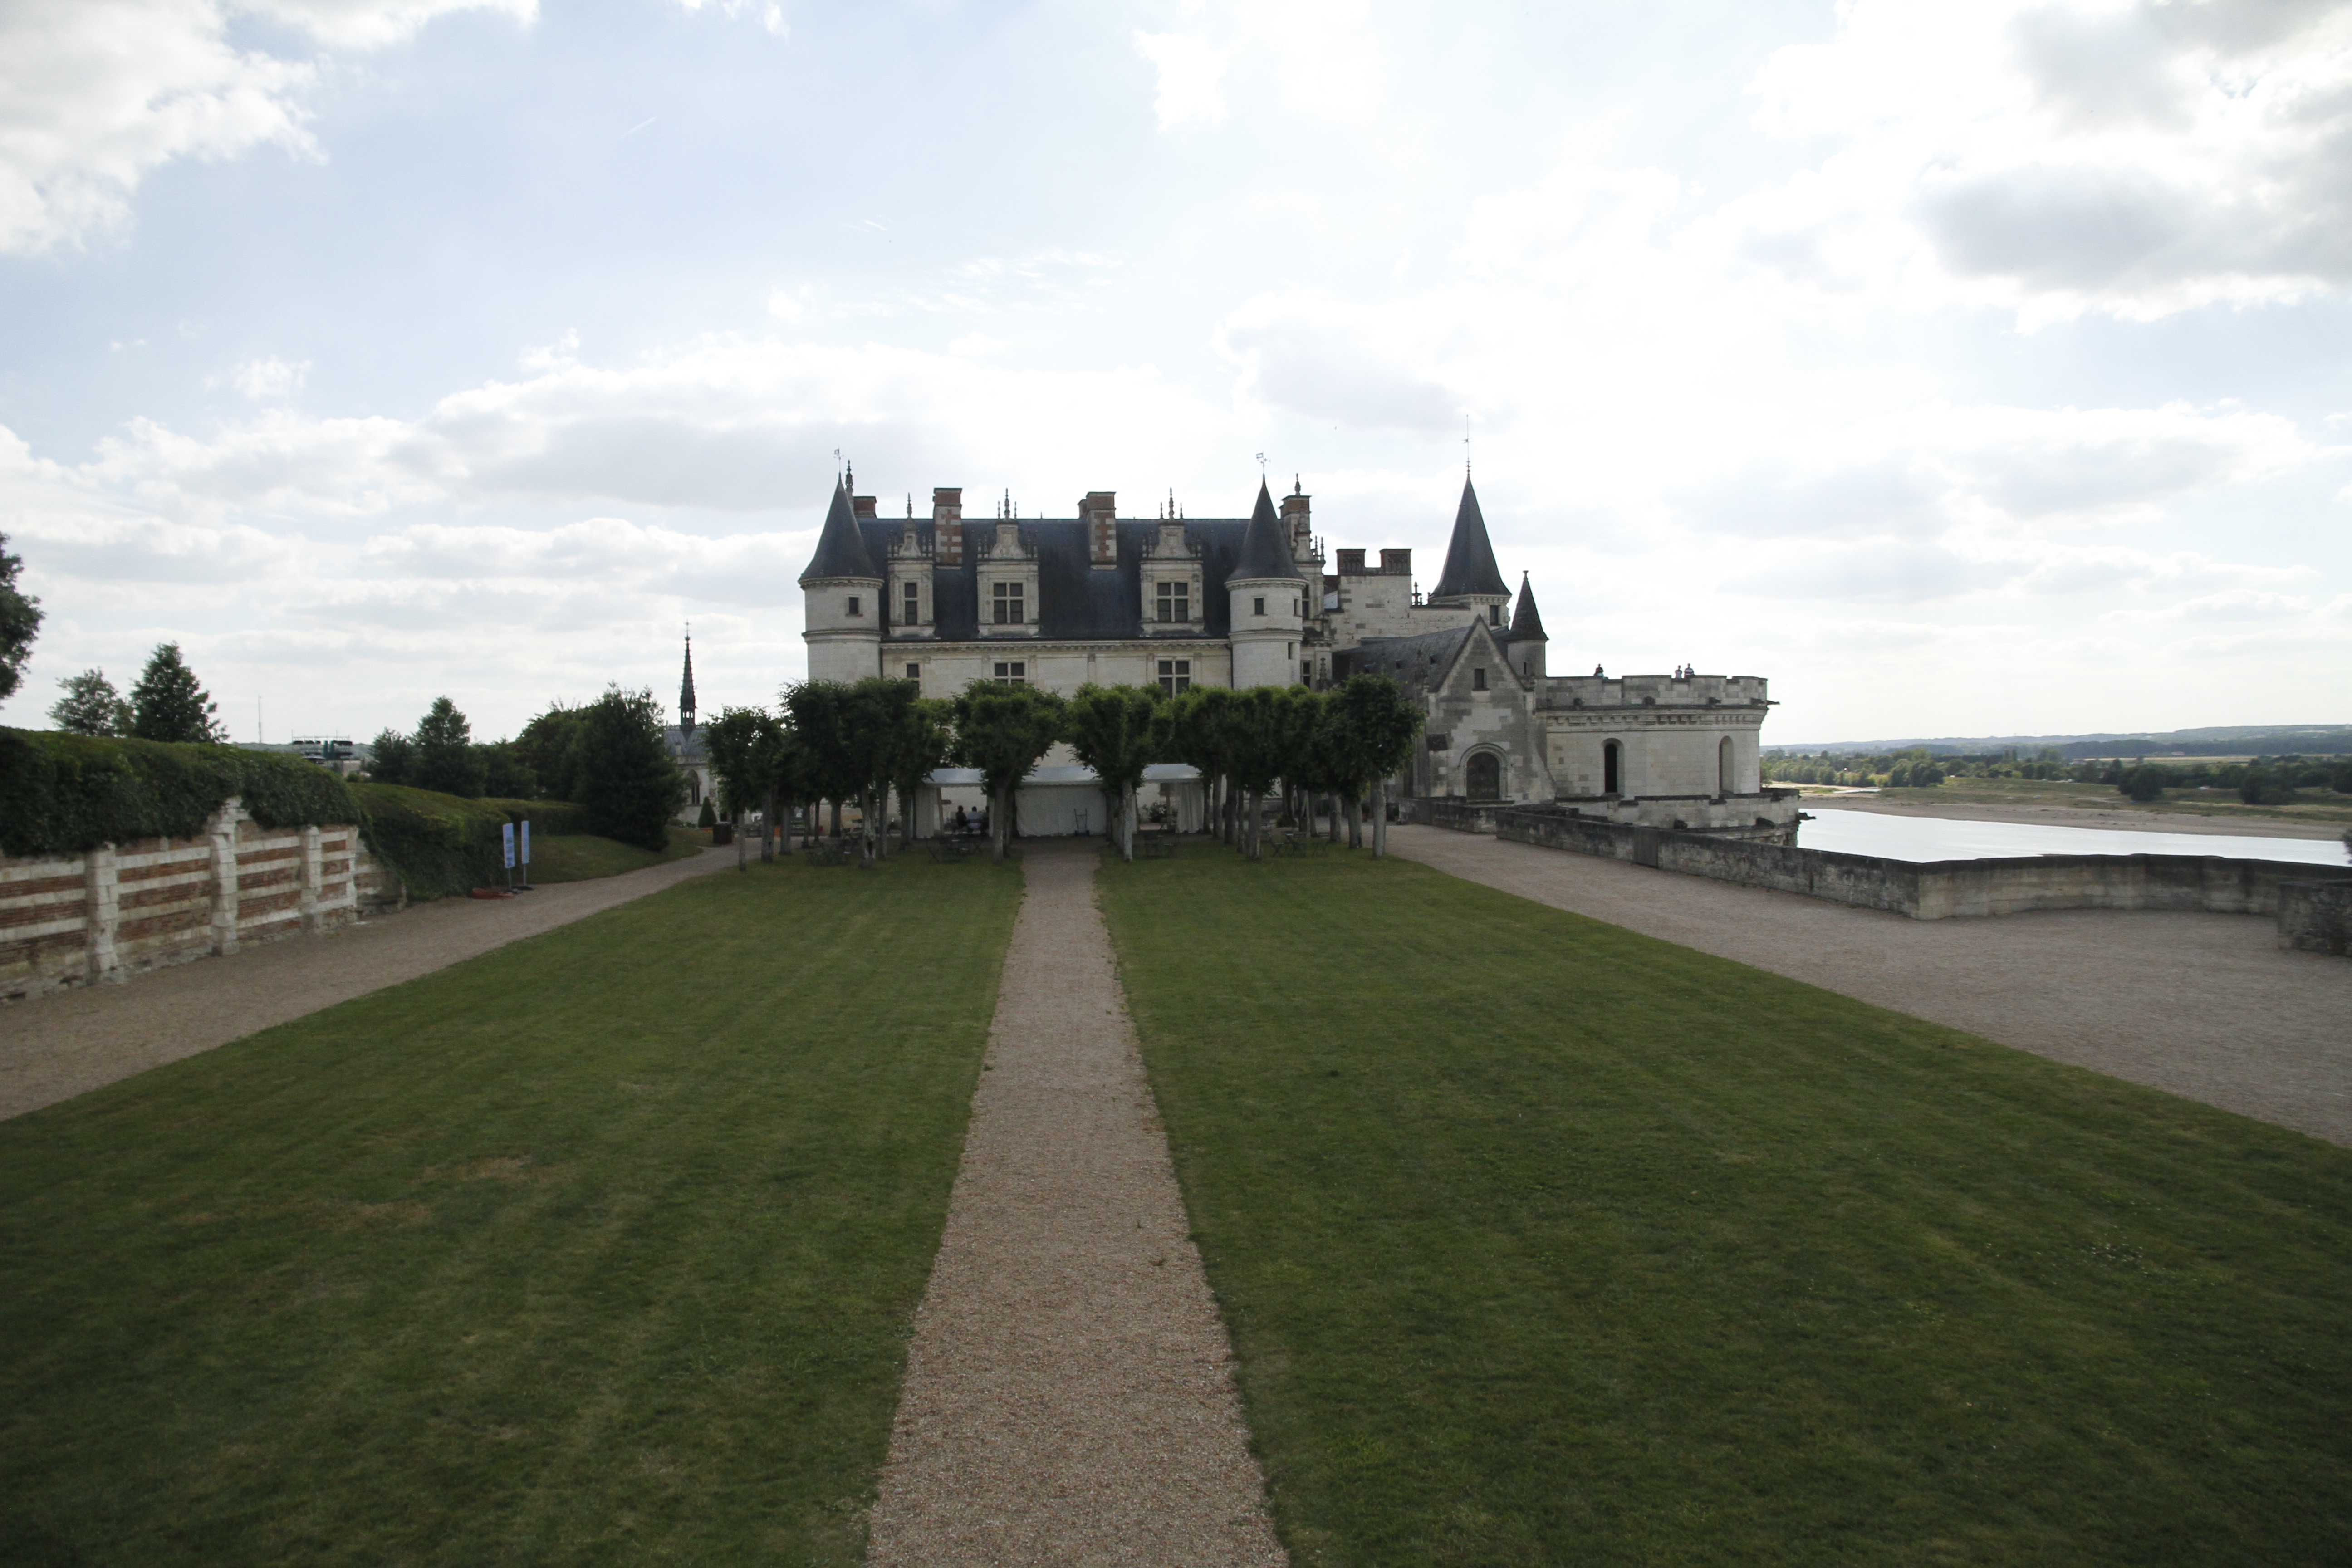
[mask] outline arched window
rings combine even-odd
[[[1613,740],[1604,742],[1602,794],[1614,796],[1622,794],[1622,748],[1619,742]]]
[[[1498,799],[1502,794],[1500,756],[1491,752],[1479,752],[1468,758],[1466,772],[1467,795],[1470,798],[1484,800]]]
[[[1728,796],[1736,793],[1734,785],[1734,750],[1732,739],[1727,735],[1720,740],[1718,750],[1718,795]]]

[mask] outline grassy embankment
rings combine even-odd
[[[1302,1563],[2280,1563],[2342,1560],[2352,1529],[2352,1152],[1404,864],[1339,854],[1255,866],[1205,849],[1172,862],[1104,867],[1103,900],[1196,1232],[1235,1341],[1243,1392],[1294,1561]]]
[[[710,835],[704,829],[676,826],[670,826],[668,846],[659,853],[618,841],[585,834],[534,836],[529,878],[535,884],[550,884],[603,878],[694,856],[709,846]],[[524,868],[517,868],[518,880],[524,875]],[[504,886],[502,878],[494,886]]]
[[[1020,885],[1018,870],[901,859],[877,875],[784,865],[716,875],[0,1126],[0,1562],[108,1564],[855,1562],[895,1402],[909,1322],[938,1242]]]
[[[2113,786],[2058,781],[1965,778],[1927,788],[1884,788],[1877,793],[1883,799],[1925,805],[1942,804],[2005,806],[2062,806],[2115,812],[2120,815],[2192,815],[2220,819],[2245,819],[2250,832],[2259,833],[2263,821],[2287,820],[2333,825],[2352,824],[2352,798],[2313,788],[2301,791],[2295,803],[2272,805],[2247,805],[2231,790],[2171,789],[2155,802],[2135,804]]]

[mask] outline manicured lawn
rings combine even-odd
[[[2352,1152],[1400,863],[1337,853],[1254,867],[1204,846],[1171,862],[1104,865],[1102,896],[1199,1241],[1234,1337],[1244,1398],[1294,1561],[1307,1563],[2314,1563],[2352,1556]]]
[[[939,1239],[1020,884],[1018,870],[901,858],[878,874],[784,866],[716,873],[540,938],[0,1126],[0,1561],[131,1564],[855,1562],[895,1405],[908,1326]]]
[[[589,835],[534,836],[529,878],[533,883],[557,883],[602,878],[698,854],[709,844],[707,830],[674,826],[669,830],[669,844],[659,853],[611,839]],[[517,868],[517,879],[522,879],[524,868]]]

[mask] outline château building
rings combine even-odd
[[[1151,519],[1119,517],[1113,491],[1087,491],[1071,519],[1022,518],[1003,500],[988,519],[965,519],[961,489],[934,489],[929,517],[884,518],[850,480],[837,485],[814,555],[802,575],[810,679],[850,681],[882,675],[916,681],[927,696],[950,695],[983,679],[1070,692],[1085,683],[1158,685],[1171,694],[1195,686],[1328,685],[1360,672],[1393,678],[1426,714],[1425,743],[1399,784],[1408,797],[1551,804],[1613,820],[1746,834],[1784,832],[1795,821],[1794,799],[1759,786],[1759,732],[1770,706],[1763,677],[1693,675],[1556,676],[1548,671],[1549,637],[1526,574],[1515,595],[1499,571],[1474,487],[1466,475],[1444,566],[1431,593],[1417,591],[1409,549],[1325,549],[1302,487],[1277,500],[1264,483],[1249,518],[1188,519],[1171,498]]]

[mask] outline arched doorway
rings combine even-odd
[[[1481,752],[1473,754],[1467,761],[1466,771],[1467,795],[1472,799],[1487,800],[1499,798],[1502,793],[1500,757],[1492,752]]]
[[[1718,795],[1727,797],[1734,794],[1734,749],[1731,738],[1727,736],[1720,739],[1718,750]]]
[[[1616,740],[1604,742],[1602,794],[1612,796],[1622,795],[1622,746]]]

